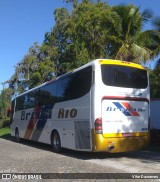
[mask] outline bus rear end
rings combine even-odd
[[[120,152],[135,151],[141,149],[149,144],[149,87],[147,71],[145,68],[140,65],[120,61],[104,60],[100,61],[99,59],[100,71],[94,74],[99,74],[101,81],[95,78],[95,113],[94,134],[94,138],[93,142],[95,151],[105,151],[114,153],[116,152]],[[100,85],[97,88],[96,85]]]

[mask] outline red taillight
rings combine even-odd
[[[6,110],[9,112],[13,111],[12,110],[12,108],[10,107]]]
[[[100,117],[101,118],[97,118],[95,121],[95,130],[96,134],[102,134],[102,118]]]

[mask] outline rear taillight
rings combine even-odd
[[[95,121],[95,130],[96,134],[102,134],[102,118],[100,117],[101,118],[97,118]]]

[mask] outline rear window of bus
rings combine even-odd
[[[143,89],[147,87],[148,85],[147,72],[146,70],[130,67],[118,65],[101,65],[102,76],[102,80],[104,84],[110,86],[123,87],[128,88]]]

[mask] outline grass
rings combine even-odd
[[[8,127],[4,128],[1,128],[0,131],[0,137],[4,136],[5,135],[10,134],[10,128]]]

